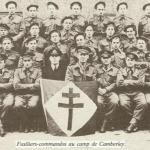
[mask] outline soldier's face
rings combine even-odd
[[[105,57],[107,58],[102,57],[101,60],[102,64],[106,65],[110,65],[111,63],[111,57]]]
[[[58,43],[60,41],[60,37],[58,33],[55,32],[51,34],[51,41],[55,43]]]
[[[146,42],[144,40],[140,39],[137,41],[137,48],[141,50],[146,50]]]
[[[85,44],[85,40],[84,36],[80,35],[76,37],[76,42],[77,46],[83,46]]]
[[[120,5],[119,8],[118,13],[121,15],[126,15],[127,13],[127,9],[126,5]]]
[[[72,13],[75,15],[79,15],[81,11],[81,10],[80,6],[75,4],[75,5],[72,6]]]
[[[29,11],[28,12],[30,17],[36,17],[38,12],[37,8],[33,7],[30,7]]]
[[[133,28],[128,28],[126,32],[126,36],[127,35],[129,39],[131,39],[135,37],[135,30],[134,32]]]
[[[2,42],[2,48],[6,51],[8,51],[12,49],[13,45],[11,41],[12,40],[6,39]]]
[[[70,30],[72,27],[73,21],[70,19],[66,19],[65,21],[64,19],[63,28],[66,30]]]
[[[51,63],[51,64],[55,65],[59,64],[60,60],[61,59],[59,55],[53,55],[49,57],[49,59]]]
[[[7,9],[8,9],[9,14],[14,14],[16,11],[16,6],[13,4],[9,4]]]
[[[28,57],[24,57],[23,60],[23,66],[26,68],[31,68],[33,64],[33,62],[32,58]]]
[[[8,30],[4,29],[5,28],[0,28],[0,37],[8,35]]]
[[[111,25],[112,26],[108,26],[106,30],[106,35],[109,36],[113,36],[115,32],[115,30],[113,26]]]
[[[49,15],[55,15],[56,14],[56,10],[55,6],[51,5],[49,5],[47,6]]]
[[[145,9],[145,13],[146,15],[150,15],[150,6],[147,6]]]
[[[93,26],[88,26],[85,31],[86,36],[88,37],[92,37],[94,33],[94,31],[92,27]]]
[[[4,60],[0,60],[0,70],[2,70],[5,66],[5,61]]]
[[[131,68],[132,67],[134,66],[135,62],[135,60],[128,57],[126,59],[126,63],[127,67]]]
[[[112,41],[112,46],[111,44],[112,48],[113,49],[119,49],[121,45],[120,40],[119,38],[114,38]]]
[[[32,26],[30,30],[31,37],[32,36],[38,36],[40,31],[39,27],[37,26]]]
[[[79,63],[86,63],[87,62],[89,58],[89,54],[87,53],[82,53],[78,52],[77,55],[77,57],[79,61]]]
[[[32,51],[36,51],[37,45],[37,41],[35,40],[33,40],[29,42],[26,46],[28,49],[28,50]]]
[[[104,5],[100,4],[97,6],[96,13],[98,15],[103,16],[105,12],[105,8]]]

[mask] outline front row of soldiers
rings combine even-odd
[[[102,115],[102,125],[98,124],[97,130],[101,132],[105,132],[108,126],[113,127],[113,123],[115,118],[118,106],[120,106],[125,113],[130,117],[130,122],[126,129],[128,133],[136,131],[139,129],[139,124],[143,118],[145,113],[147,110],[150,99],[149,95],[150,95],[149,89],[150,85],[150,71],[148,60],[149,62],[149,53],[146,54],[147,62],[143,64],[138,64],[137,61],[138,57],[135,53],[131,52],[126,53],[124,60],[125,66],[126,67],[118,68],[113,65],[114,58],[114,54],[110,51],[104,50],[98,53],[99,61],[98,65],[94,65],[89,61],[91,56],[91,49],[85,46],[79,46],[75,49],[77,61],[73,64],[68,66],[64,61],[63,55],[61,51],[57,47],[53,47],[48,51],[46,51],[43,61],[43,66],[41,70],[39,67],[35,66],[35,55],[30,52],[26,52],[21,58],[21,67],[17,67],[19,68],[14,71],[13,69],[8,69],[6,64],[8,57],[4,54],[0,54],[0,122],[0,135],[3,136],[5,135],[4,126],[7,123],[6,118],[13,112],[18,121],[19,127],[20,121],[23,126],[22,131],[26,132],[34,130],[34,122],[36,117],[39,112],[39,107],[41,99],[39,94],[40,88],[39,82],[41,78],[57,80],[75,81],[77,82],[97,80],[99,86],[98,91],[98,111],[97,120],[100,120]]]

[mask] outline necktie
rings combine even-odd
[[[133,72],[134,71],[130,68],[128,72],[128,78],[131,79],[132,79]]]

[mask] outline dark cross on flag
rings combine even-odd
[[[69,93],[62,93],[62,97],[69,98],[69,103],[67,104],[62,103],[58,103],[58,107],[68,108],[69,110],[68,121],[68,125],[67,130],[72,130],[72,126],[73,114],[73,108],[83,108],[83,103],[75,103],[74,105],[73,100],[73,98],[79,98],[80,96],[80,94],[78,93],[73,93],[73,88],[69,88]]]

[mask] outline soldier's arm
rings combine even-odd
[[[65,77],[65,81],[73,81],[74,79],[73,75],[73,71],[70,65],[69,67],[68,65]]]
[[[143,34],[143,26],[141,22],[139,22],[138,27],[138,32],[139,36],[142,36]]]

